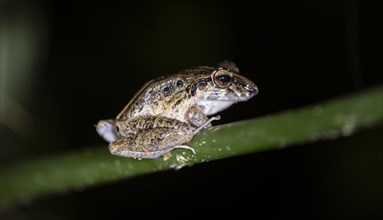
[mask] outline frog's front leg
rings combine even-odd
[[[193,125],[196,128],[200,127],[201,125],[206,124],[205,127],[211,127],[211,123],[206,123],[209,119],[204,113],[198,105],[192,105],[194,106],[190,107],[186,113],[186,119],[188,120],[189,124]]]

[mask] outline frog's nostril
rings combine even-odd
[[[247,91],[251,93],[253,95],[254,95],[258,94],[258,90],[259,91],[257,86],[253,84],[254,85],[247,84],[245,87]]]

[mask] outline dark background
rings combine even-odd
[[[222,119],[217,124],[258,117],[314,103],[374,86],[382,83],[381,34],[381,9],[369,1],[336,1],[332,0],[312,1],[105,1],[6,1],[1,1],[2,19],[3,52],[1,80],[2,106],[18,106],[23,112],[2,109],[0,165],[5,166],[26,159],[88,148],[105,143],[96,133],[93,126],[98,120],[115,117],[139,88],[148,80],[186,68],[201,65],[215,65],[226,59],[236,62],[242,73],[258,85],[260,93],[250,101],[238,104],[221,113]],[[289,217],[366,219],[382,217],[383,191],[383,174],[382,126],[364,131],[353,137],[227,159],[173,171],[168,171],[139,177],[70,194],[40,199],[31,205],[21,206],[5,216],[10,219],[103,219],[120,215],[129,219],[132,215],[143,216],[202,217],[201,210],[215,216],[251,214],[254,218],[263,216],[285,218]]]

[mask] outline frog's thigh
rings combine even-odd
[[[178,129],[170,128],[153,128],[153,129],[137,133],[135,136],[127,137],[122,138],[114,142],[109,145],[109,149],[112,154],[125,157],[142,158],[156,158],[176,148],[185,148],[191,150],[191,148],[183,144],[189,141],[193,136],[192,132],[182,132]]]
[[[120,128],[120,132],[122,136],[126,136],[130,134],[131,133],[136,133],[143,130],[147,131],[150,130],[157,128],[170,128],[179,130],[183,132],[190,132],[191,128],[190,125],[185,122],[172,118],[160,116],[152,116],[149,115],[145,116],[141,116],[128,121],[118,121],[119,127],[124,127],[124,129]]]

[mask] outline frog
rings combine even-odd
[[[195,150],[187,144],[194,136],[203,130],[212,126],[212,121],[220,120],[220,116],[216,114],[239,102],[247,101],[258,94],[258,87],[249,79],[241,75],[235,63],[231,61],[224,61],[215,67],[207,66],[199,66],[179,71],[175,74],[160,77],[146,83],[133,97],[118,115],[113,119],[100,120],[96,126],[96,131],[105,141],[109,142],[109,150],[112,155],[140,159],[155,159],[175,149],[184,149],[196,154]]]

